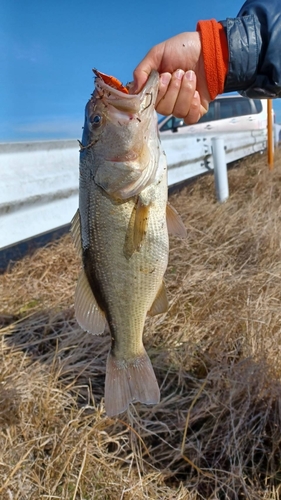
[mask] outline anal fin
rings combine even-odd
[[[163,281],[154,300],[154,301],[148,313],[149,316],[153,316],[164,313],[168,310],[168,302],[165,285]]]
[[[182,238],[186,238],[187,236],[187,232],[183,222],[180,216],[174,207],[169,203],[167,203],[166,210],[166,216],[168,232],[171,235],[176,236]]]
[[[75,295],[75,305],[74,303],[75,314],[77,321],[83,330],[93,334],[99,335],[103,333],[107,324],[105,316],[103,312],[99,307],[94,296],[89,284],[84,270],[82,270],[79,276],[76,288]]]

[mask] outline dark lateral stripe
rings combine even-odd
[[[94,251],[90,249],[84,249],[82,253],[82,257],[84,269],[86,275],[90,286],[94,296],[100,309],[106,313],[108,312],[106,308],[106,301],[104,297],[98,281],[95,276],[95,260]],[[107,313],[106,316],[107,318]]]

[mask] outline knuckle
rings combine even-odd
[[[198,114],[200,110],[200,103],[197,101],[193,101],[191,104],[191,108],[192,112],[196,113]]]
[[[166,103],[162,101],[160,101],[156,108],[156,111],[161,114],[169,116],[167,115],[169,115],[173,113],[173,107],[172,107]]]
[[[175,108],[173,112],[173,115],[177,118],[183,118],[183,120],[186,116],[188,114],[182,110],[184,109],[177,109]]]
[[[190,93],[194,94],[195,87],[195,83],[189,81],[187,82],[185,81],[183,85],[183,88],[184,92],[190,94]]]
[[[180,80],[176,78],[172,78],[172,80],[170,86],[171,87],[176,90],[179,90],[181,87],[181,82]]]
[[[184,122],[188,125],[196,124],[201,117],[199,110],[191,110],[184,118]]]
[[[184,119],[184,123],[187,125],[191,125],[196,124],[198,120],[185,117],[187,118]]]
[[[188,115],[184,117],[184,123],[188,125],[190,125],[196,123],[196,120],[192,119],[192,118],[188,113]]]
[[[170,81],[169,87],[169,91],[172,93],[178,92],[176,93],[178,93],[181,87],[181,80],[180,80],[173,75]]]

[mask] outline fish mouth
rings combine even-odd
[[[115,78],[104,74],[96,70],[93,70],[96,76],[95,83],[96,90],[98,97],[104,101],[107,105],[111,105],[119,112],[133,115],[141,113],[155,104],[158,87],[159,76],[156,71],[152,71],[143,89],[137,94],[130,93],[132,90],[132,84],[130,83],[125,86]]]
[[[130,84],[127,85],[127,87],[123,86],[116,78],[109,76],[97,71],[98,70],[93,70],[96,76],[95,81],[95,85],[98,96],[108,105],[112,106],[118,111],[122,113],[128,113],[133,114],[139,111],[140,104],[140,100],[139,95],[129,93]]]
[[[95,69],[93,69],[93,71],[97,78],[100,78],[104,83],[108,85],[112,88],[121,91],[122,93],[129,94],[129,90],[131,86],[131,84],[130,83],[125,86],[116,78],[114,77],[101,72]]]

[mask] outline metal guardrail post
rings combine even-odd
[[[212,148],[214,163],[214,168],[215,186],[217,199],[220,203],[224,202],[228,199],[229,195],[227,168],[226,158],[224,146],[224,138],[214,137],[212,139]]]
[[[268,98],[267,105],[267,116],[268,136],[268,165],[270,170],[272,170],[274,166],[274,150],[273,129],[272,108],[272,100]]]

